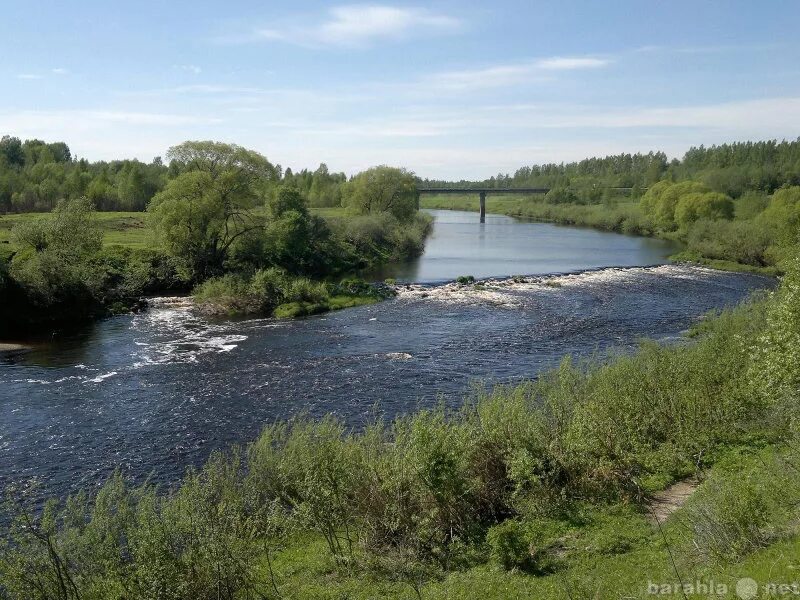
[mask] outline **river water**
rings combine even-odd
[[[145,313],[109,318],[80,332],[38,344],[33,352],[0,363],[0,487],[13,482],[39,482],[42,493],[59,494],[96,484],[117,467],[138,480],[148,475],[161,482],[174,482],[190,464],[201,464],[213,450],[255,438],[264,424],[304,412],[315,417],[332,413],[356,427],[378,413],[389,417],[442,401],[458,406],[474,382],[503,383],[534,377],[568,354],[583,356],[609,348],[630,349],[643,337],[672,340],[707,311],[734,304],[754,290],[772,285],[767,278],[664,263],[672,248],[664,242],[490,216],[484,226],[477,223],[477,214],[435,210],[435,229],[424,256],[410,264],[386,270],[380,275],[429,284],[409,287],[394,300],[300,320],[259,319],[209,322],[186,306],[157,302]],[[516,274],[535,275],[520,282],[490,280],[480,292],[436,283],[464,274],[485,278]]]

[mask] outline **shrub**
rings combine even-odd
[[[524,525],[514,520],[508,520],[489,529],[486,536],[486,541],[490,549],[490,558],[497,563],[505,570],[522,569],[530,565],[532,559]]]
[[[763,227],[751,221],[716,221],[700,220],[689,227],[687,235],[687,249],[709,259],[730,260],[743,264],[758,266],[765,266],[770,264],[769,248],[772,242],[769,232]]]
[[[577,195],[571,190],[565,187],[555,187],[549,190],[545,196],[545,201],[549,204],[561,204],[576,203],[579,199]]]
[[[763,193],[755,191],[748,191],[739,198],[735,204],[735,215],[737,219],[742,219],[747,220],[752,219],[759,215],[767,206],[769,202],[769,196]]]
[[[788,401],[794,405],[800,391],[800,373],[796,367],[800,362],[800,259],[795,258],[789,263],[786,276],[768,308],[766,329],[753,344],[751,349],[753,360],[750,370],[750,378],[757,393],[770,401]]]
[[[651,216],[657,225],[663,229],[670,230],[674,228],[676,220],[675,212],[679,202],[683,196],[694,193],[703,193],[711,191],[703,183],[689,181],[685,181],[680,183],[660,182],[652,186],[644,195],[640,201],[640,205],[647,215]]]
[[[715,220],[732,218],[734,211],[733,201],[727,196],[718,192],[692,192],[681,196],[675,208],[674,215],[675,222],[680,226],[684,227],[701,219]]]
[[[687,506],[685,519],[693,535],[692,548],[706,560],[717,562],[737,561],[748,554],[782,537],[796,533],[800,492],[800,482],[797,477],[797,452],[799,447],[796,438],[786,446],[765,449],[754,454],[734,453],[719,462],[711,477],[694,495]]]

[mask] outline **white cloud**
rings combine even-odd
[[[606,66],[611,62],[605,59],[590,57],[551,57],[553,58],[544,59],[537,61],[536,65],[541,69],[548,70],[572,70],[597,68]]]
[[[69,73],[69,71],[65,68],[55,68],[51,69],[51,72],[56,75],[65,75]]]
[[[257,29],[251,39],[272,40],[307,46],[328,46],[357,47],[366,46],[379,40],[397,40],[422,32],[446,32],[460,29],[461,21],[453,17],[434,13],[426,9],[364,4],[365,5],[348,5],[330,8],[324,20],[312,26],[306,26],[289,23],[285,23],[266,28]]]
[[[497,65],[475,69],[471,69],[438,73],[425,78],[423,83],[443,89],[459,90],[483,88],[490,88],[525,83],[536,80],[545,80],[552,77],[554,71],[602,68],[610,64],[611,60],[592,57],[553,57],[522,62]]]
[[[17,77],[18,79],[27,80],[37,80],[42,79],[42,76],[37,74],[28,73],[24,73],[22,74],[18,74]]]
[[[14,131],[16,135],[26,135],[58,139],[67,139],[66,134],[72,132],[101,131],[121,125],[139,127],[153,126],[158,127],[177,127],[220,123],[222,119],[174,114],[108,110],[28,110],[0,112],[0,131]],[[118,141],[120,147],[124,149],[124,141]]]

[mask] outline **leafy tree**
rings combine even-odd
[[[241,237],[263,228],[263,222],[250,211],[263,197],[266,187],[278,177],[278,171],[266,158],[255,152],[237,146],[211,142],[187,142],[170,149],[168,157],[180,166],[181,174],[169,182],[166,188],[152,199],[148,208],[155,231],[168,253],[179,261],[188,276],[197,280],[220,274],[233,243]]]
[[[545,196],[545,202],[552,204],[574,203],[578,200],[577,196],[572,191],[565,187],[560,186],[552,188]]]
[[[733,217],[734,205],[730,197],[718,192],[694,192],[681,196],[675,208],[675,220],[678,225],[684,227],[701,219],[715,220],[724,219],[728,220]]]
[[[94,209],[90,201],[84,198],[68,201],[60,201],[50,217],[24,221],[12,228],[12,234],[23,247],[28,247],[37,252],[48,250],[67,256],[82,256],[98,251],[102,245],[102,232],[94,217]]]
[[[268,207],[273,218],[276,219],[280,218],[290,211],[294,211],[304,215],[308,214],[306,202],[298,188],[293,185],[285,184],[278,188],[268,201]]]
[[[759,221],[771,230],[780,244],[787,246],[792,246],[800,241],[798,237],[800,230],[800,186],[781,188],[774,193],[767,207],[759,216]]]
[[[354,177],[347,185],[343,194],[343,204],[358,214],[371,214],[383,212],[388,212],[401,220],[408,220],[414,215],[418,207],[418,202],[416,188],[416,181],[414,175],[406,170],[384,166],[378,166],[363,172]]]
[[[663,181],[654,185],[645,193],[640,202],[642,209],[654,219],[658,226],[664,229],[673,229],[675,225],[675,210],[681,198],[685,195],[697,192],[706,192],[710,191],[703,183],[689,181],[677,183]]]
[[[101,281],[90,260],[102,247],[102,231],[95,220],[93,206],[87,198],[59,202],[51,216],[19,225],[12,230],[12,234],[25,249],[14,258],[11,271],[13,278],[26,289],[33,302],[41,307],[56,305],[74,308],[76,315],[81,315],[93,306]]]
[[[9,166],[18,168],[24,166],[25,162],[25,156],[22,148],[22,144],[19,138],[4,135],[0,140],[0,155],[5,159],[5,163]]]

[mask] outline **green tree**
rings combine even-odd
[[[768,229],[772,231],[776,240],[780,245],[789,247],[800,242],[799,234],[800,230],[800,186],[780,188],[773,195],[767,207],[758,217],[758,222],[763,223]]]
[[[675,183],[661,181],[652,186],[641,199],[640,204],[645,213],[652,217],[658,226],[664,229],[675,229],[675,210],[681,198],[685,195],[697,192],[709,192],[708,187],[701,183],[690,181]]]
[[[101,284],[100,277],[89,260],[102,248],[102,232],[95,218],[93,206],[88,199],[60,200],[52,215],[20,224],[12,230],[13,236],[24,249],[14,258],[11,271],[13,278],[23,286],[37,305],[43,306],[60,305],[66,307],[72,305],[77,315],[89,309]]]
[[[19,138],[4,135],[0,140],[0,156],[4,157],[7,164],[10,166],[19,168],[25,165],[25,155],[22,148],[22,143]]]
[[[719,192],[694,192],[682,196],[676,206],[674,214],[676,223],[680,226],[685,227],[701,219],[716,220],[722,219],[729,220],[734,216],[734,204],[730,197]]]
[[[414,215],[417,209],[416,180],[414,174],[406,170],[379,165],[357,175],[346,185],[343,195],[343,204],[358,214],[373,214],[387,211],[400,220],[408,220]]]
[[[177,163],[181,172],[163,191],[153,197],[148,207],[155,232],[168,253],[178,260],[189,277],[199,280],[221,273],[233,243],[241,237],[262,229],[264,223],[250,211],[262,201],[266,188],[279,177],[279,171],[262,155],[238,146],[212,142],[187,142],[170,149],[168,156],[173,164]]]

